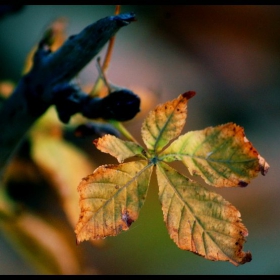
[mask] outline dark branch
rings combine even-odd
[[[12,155],[18,145],[34,123],[51,105],[55,103],[57,91],[57,86],[68,83],[74,77],[91,61],[93,57],[99,53],[102,48],[119,29],[124,26],[135,20],[135,15],[132,13],[126,13],[115,16],[111,16],[101,19],[87,27],[78,34],[70,37],[56,52],[51,53],[44,42],[41,43],[34,57],[34,65],[29,73],[23,76],[12,95],[7,99],[1,107],[0,112],[0,174],[2,175],[3,169]]]

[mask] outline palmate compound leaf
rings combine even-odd
[[[264,175],[268,170],[269,166],[245,137],[243,129],[232,123],[199,131],[190,132],[178,137],[183,128],[187,114],[187,101],[196,93],[192,92],[186,92],[175,99],[158,106],[148,115],[143,124],[141,131],[143,140],[147,147],[147,151],[136,143],[120,140],[113,136],[106,135],[93,142],[98,149],[115,157],[121,162],[133,156],[138,156],[145,159],[114,165],[105,165],[96,169],[94,173],[83,179],[79,186],[81,214],[75,230],[78,242],[89,239],[103,238],[109,235],[116,235],[123,230],[127,230],[132,222],[137,219],[145,199],[153,166],[156,166],[157,176],[159,187],[159,196],[168,232],[179,248],[191,251],[211,260],[229,261],[235,265],[243,264],[251,260],[251,254],[242,251],[245,238],[248,234],[246,227],[242,224],[239,211],[219,195],[209,191],[196,182],[189,179],[164,163],[180,160],[189,167],[192,174],[196,173],[200,175],[210,184],[217,186],[244,186],[248,184],[250,179],[256,176],[259,171]],[[164,147],[174,140],[165,150]]]
[[[243,244],[248,233],[244,225],[241,223],[240,212],[220,195],[209,191],[194,181],[184,176],[163,162],[159,162],[156,169],[159,188],[159,196],[166,225],[171,238],[172,238],[179,248],[191,251],[208,259],[212,260],[229,261],[235,265],[243,264],[251,260],[251,253],[242,251]]]

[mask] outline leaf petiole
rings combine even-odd
[[[112,125],[118,130],[119,130],[120,133],[128,139],[126,140],[132,141],[137,144],[139,144],[138,142],[124,126],[121,122],[111,119],[112,120],[108,120],[108,122]]]

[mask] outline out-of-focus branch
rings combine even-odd
[[[118,14],[120,15],[106,17],[88,26],[78,34],[70,37],[56,52],[52,53],[42,39],[34,56],[33,66],[29,73],[22,77],[12,95],[5,101],[0,110],[0,175],[2,178],[3,169],[21,141],[33,124],[50,106],[54,104],[60,92],[57,89],[60,85],[68,83],[74,77],[99,53],[102,48],[119,29],[124,26],[135,20],[135,15],[131,13]]]

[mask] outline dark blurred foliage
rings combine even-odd
[[[4,17],[17,12],[21,10],[25,6],[23,5],[0,5],[0,20]]]

